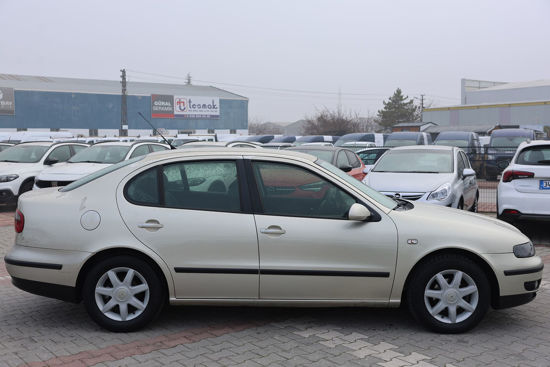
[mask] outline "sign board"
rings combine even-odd
[[[4,114],[5,115],[15,115],[15,106],[14,89],[12,88],[0,87],[0,115]]]
[[[151,97],[151,114],[152,118],[174,118],[174,97],[171,95],[160,95],[152,94]]]
[[[175,117],[192,118],[219,118],[220,115],[219,98],[215,97],[182,96],[174,96],[174,113]]]

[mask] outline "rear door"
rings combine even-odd
[[[255,217],[259,243],[260,263],[260,299],[316,300],[367,300],[381,303],[388,301],[393,280],[397,253],[397,232],[394,223],[383,213],[378,214],[373,210],[374,221],[361,222],[347,220],[348,208],[358,200],[348,192],[320,175],[296,164],[262,160],[251,161],[249,177],[253,183],[251,190],[256,195],[258,208]]]
[[[174,161],[145,169],[122,182],[118,189],[119,207],[121,215],[130,231],[143,243],[162,257],[172,272],[175,286],[176,297],[196,299],[227,298],[257,299],[258,295],[259,275],[258,245],[255,225],[240,177],[242,161],[237,159],[219,160]]]

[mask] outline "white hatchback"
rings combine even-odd
[[[117,331],[130,331],[143,327],[156,316],[167,301],[174,305],[359,306],[397,307],[405,300],[415,318],[433,330],[451,333],[463,332],[475,326],[491,306],[498,308],[514,306],[532,301],[541,283],[543,264],[529,239],[514,227],[496,219],[438,206],[391,199],[373,190],[329,163],[302,153],[243,148],[198,148],[153,153],[113,165],[62,188],[48,188],[25,193],[19,200],[15,224],[16,242],[4,259],[14,285],[29,292],[76,302],[82,300],[91,317],[104,328]]]
[[[503,172],[497,190],[497,212],[498,218],[511,223],[523,220],[535,220],[546,221],[550,220],[550,141],[539,140],[521,143],[509,165]]]

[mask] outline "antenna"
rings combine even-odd
[[[149,120],[145,118],[143,114],[140,112],[137,113],[153,128],[153,130],[158,134],[159,134],[166,143],[168,145],[169,145],[172,150],[175,150],[176,148],[161,134],[158,131]]]

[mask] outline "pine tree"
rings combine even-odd
[[[387,131],[390,131],[392,126],[398,123],[404,122],[417,121],[420,117],[419,107],[415,105],[413,99],[409,99],[409,97],[403,95],[401,89],[397,88],[393,95],[387,101],[383,101],[384,107],[383,109],[378,111],[379,125]]]

